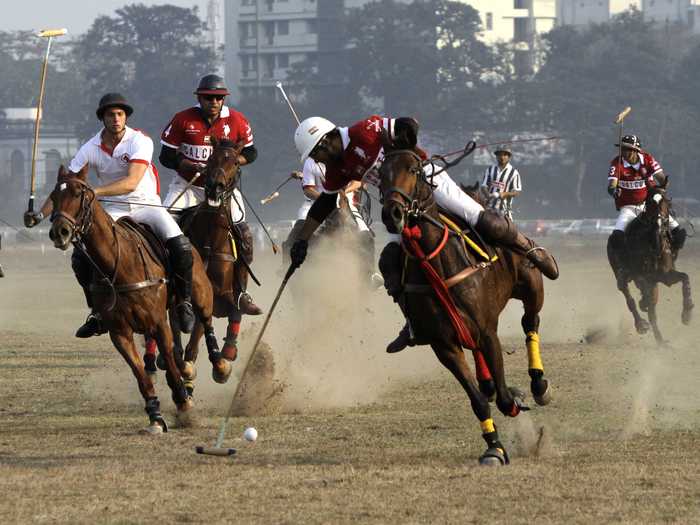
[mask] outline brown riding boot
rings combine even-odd
[[[548,253],[546,249],[536,246],[534,242],[520,233],[514,223],[494,210],[486,209],[480,215],[475,227],[476,231],[490,241],[505,247],[513,249],[522,254],[540,270],[543,275],[552,280],[558,279],[559,274],[558,266],[552,255]]]

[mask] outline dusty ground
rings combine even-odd
[[[358,294],[343,253],[333,265],[333,275],[315,271],[312,260],[290,283],[264,341],[272,348],[275,381],[283,391],[257,415],[231,418],[226,444],[240,449],[232,459],[197,456],[193,447],[214,442],[219,424],[261,321],[247,329],[233,379],[225,386],[213,384],[205,354],[200,357],[195,426],[155,437],[138,434],[147,420],[133,379],[106,337],[83,341],[71,336],[86,314],[81,294],[70,273],[70,259],[51,247],[4,248],[0,256],[7,278],[0,280],[0,368],[3,402],[0,406],[0,512],[5,522],[94,523],[186,522],[335,523],[441,522],[460,523],[700,523],[700,405],[698,394],[700,319],[687,328],[680,323],[680,288],[662,290],[661,326],[671,345],[659,350],[649,337],[637,337],[603,258],[603,240],[583,244],[572,242],[557,247],[563,278],[548,285],[541,333],[544,363],[556,395],[554,403],[510,420],[494,416],[511,453],[512,465],[501,469],[478,468],[476,459],[483,450],[479,428],[462,390],[426,347],[386,356],[383,346],[401,325],[400,317],[382,293]],[[511,355],[505,357],[510,384],[528,386],[519,308],[514,303],[504,314],[500,332]],[[270,254],[255,263],[266,287],[253,293],[261,305],[269,306],[278,286],[277,263]],[[700,244],[693,238],[680,263],[696,283],[700,274]],[[157,386],[167,420],[174,422],[174,411],[162,378]],[[251,446],[240,440],[245,426],[256,426],[261,438]],[[532,450],[541,429],[545,429],[541,448]],[[223,336],[224,325],[217,321],[217,332]]]

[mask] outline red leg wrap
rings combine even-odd
[[[481,381],[482,380],[491,380],[492,378],[483,354],[480,350],[473,350],[473,355],[475,362],[477,379]]]
[[[151,338],[146,338],[145,350],[145,354],[156,355],[157,351],[157,345],[155,339]]]

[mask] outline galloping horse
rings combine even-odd
[[[223,357],[229,361],[235,361],[238,352],[236,341],[240,326],[241,317],[236,298],[242,293],[241,284],[234,277],[234,265],[247,264],[239,253],[241,236],[231,217],[230,206],[239,177],[239,166],[238,157],[243,147],[243,143],[235,143],[230,140],[211,138],[213,149],[207,163],[205,189],[206,200],[189,212],[185,213],[180,221],[183,230],[202,257],[208,278],[213,288],[213,315],[218,318],[227,317],[229,322],[222,352]],[[201,325],[196,324],[184,352],[184,360],[193,366],[198,354],[198,344],[203,332]],[[176,350],[182,348],[179,339],[179,332],[175,329],[175,338]],[[194,387],[192,381],[186,381],[187,390],[191,393]]]
[[[50,196],[53,202],[50,235],[55,247],[65,251],[72,242],[76,249],[83,250],[94,267],[91,289],[95,311],[99,313],[114,345],[127,362],[136,378],[150,422],[148,431],[152,433],[167,431],[167,425],[160,412],[160,405],[151,378],[144,370],[144,363],[134,343],[134,333],[141,333],[155,340],[166,365],[166,378],[179,414],[192,409],[192,401],[184,386],[181,373],[186,370],[181,357],[173,354],[173,342],[167,314],[168,303],[173,303],[173,293],[167,285],[168,275],[159,255],[137,231],[138,225],[122,219],[116,222],[104,211],[87,181],[87,167],[76,174],[68,172],[61,165],[56,185]],[[212,290],[198,254],[194,251],[192,303],[197,319],[206,326],[209,352],[217,375],[227,378],[231,371],[230,364],[223,360],[217,346],[211,320],[212,306]]]
[[[382,219],[390,232],[402,233],[404,260],[403,286],[406,312],[417,339],[428,341],[440,362],[456,377],[468,395],[473,411],[479,420],[487,448],[479,460],[482,465],[507,465],[509,459],[491,418],[488,398],[496,393],[496,405],[503,414],[514,417],[523,409],[522,394],[506,385],[501,344],[497,334],[499,316],[511,297],[521,300],[524,306],[522,325],[526,338],[532,394],[539,405],[546,405],[551,398],[548,382],[545,378],[539,348],[539,315],[544,299],[542,275],[527,259],[525,255],[507,249],[485,245],[480,261],[467,247],[464,232],[451,230],[441,220],[440,211],[434,199],[433,189],[423,166],[431,162],[433,172],[452,166],[474,149],[465,149],[463,156],[451,163],[434,161],[424,161],[414,150],[397,150],[387,141],[384,148],[385,158],[380,169],[383,201]],[[470,369],[462,347],[472,350],[476,364],[476,378]],[[447,222],[460,222],[456,218]]]
[[[609,261],[618,281],[618,288],[624,296],[628,307],[633,316],[636,330],[640,334],[645,334],[651,325],[657,343],[665,342],[657,324],[656,306],[658,302],[658,283],[662,283],[669,287],[678,282],[682,282],[683,306],[681,316],[682,322],[687,325],[691,322],[693,305],[688,274],[675,270],[675,260],[678,254],[672,250],[669,227],[670,201],[664,189],[654,188],[649,191],[646,199],[644,211],[630,223],[625,232],[627,255],[625,268],[616,268],[609,253]],[[640,309],[647,312],[648,321],[642,318],[631,295],[628,284],[632,280],[641,293]]]

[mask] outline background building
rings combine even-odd
[[[642,4],[642,9],[645,19],[668,24],[678,24],[686,26],[695,33],[700,32],[700,0],[641,0]]]

